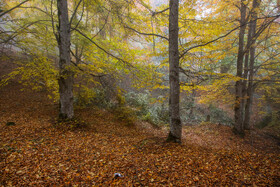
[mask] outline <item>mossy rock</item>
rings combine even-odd
[[[7,121],[6,126],[15,126],[17,124],[14,122],[8,122]]]
[[[88,124],[84,121],[80,119],[75,117],[76,118],[68,119],[59,118],[55,121],[54,126],[55,127],[59,129],[68,130],[80,130],[78,129],[82,130],[82,129],[84,130],[89,128],[89,124]]]

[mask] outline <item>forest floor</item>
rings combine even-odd
[[[261,130],[253,130],[244,138],[237,137],[232,132],[230,127],[213,124],[208,124],[184,127],[183,144],[164,143],[168,132],[166,128],[157,129],[147,123],[139,122],[129,127],[123,122],[119,121],[113,113],[96,108],[76,109],[77,116],[88,124],[88,128],[77,130],[58,129],[53,126],[54,120],[57,116],[57,105],[48,99],[47,94],[43,92],[35,92],[29,89],[21,91],[22,85],[12,81],[10,84],[0,89],[0,186],[51,186],[55,185],[62,186],[223,186],[227,185],[248,186],[278,186],[280,182],[280,151],[279,142],[265,131]],[[2,65],[0,69],[0,75],[10,70]],[[123,178],[114,178],[114,173],[123,174]],[[14,122],[14,125],[6,126],[7,122]]]

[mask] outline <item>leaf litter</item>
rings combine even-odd
[[[21,93],[19,84],[13,82],[0,90],[0,126],[1,143],[0,150],[0,186],[51,186],[55,185],[62,186],[218,186],[234,185],[241,186],[276,186],[280,184],[280,170],[279,147],[263,137],[256,136],[252,139],[241,139],[233,135],[229,127],[212,124],[202,126],[184,127],[184,141],[181,145],[164,142],[168,131],[164,128],[156,129],[143,122],[139,122],[132,126],[128,126],[122,121],[118,121],[112,113],[95,108],[76,109],[77,116],[88,124],[89,128],[85,130],[61,130],[53,127],[52,119],[56,117],[57,106],[47,99],[47,95],[43,92],[33,92],[27,89]],[[7,126],[6,122],[15,122],[14,126]],[[114,177],[114,173],[119,173],[124,177]],[[254,132],[257,136],[259,132]]]

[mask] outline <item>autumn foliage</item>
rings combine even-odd
[[[3,0],[0,4],[0,186],[279,186],[280,182],[280,98],[280,55],[279,50],[280,32],[279,27],[280,11],[279,0],[266,1],[254,0],[139,0],[59,0],[55,1],[25,0]]]
[[[0,90],[0,123],[1,144],[0,151],[0,182],[1,186],[122,186],[224,186],[228,185],[247,186],[277,186],[280,182],[280,172],[279,145],[274,141],[260,132],[255,131],[244,139],[234,136],[229,127],[210,124],[206,124],[194,127],[185,127],[183,134],[183,143],[179,145],[165,142],[165,138],[168,131],[164,128],[155,130],[149,123],[138,122],[133,126],[127,126],[125,121],[121,121],[112,113],[95,108],[77,109],[78,119],[83,119],[88,126],[83,129],[59,129],[54,126],[54,120],[57,115],[57,106],[50,101],[45,92],[39,92],[28,89],[21,91],[22,86],[15,81]],[[124,178],[114,178],[114,173],[121,173]],[[14,122],[14,125],[7,126],[6,122]]]

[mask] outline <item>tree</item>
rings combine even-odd
[[[240,78],[240,79],[236,81],[235,89],[236,99],[235,97],[234,113],[235,111],[234,117],[235,121],[234,128],[235,132],[236,132],[241,135],[244,135],[243,120],[242,101],[242,82],[241,80],[243,72],[244,49],[244,39],[246,27],[246,9],[245,0],[241,0],[240,11],[240,16],[241,14],[240,20],[240,24],[239,39],[238,48],[237,67],[236,76]]]
[[[256,59],[255,54],[257,47],[258,43],[255,42],[258,40],[260,45],[263,42],[267,43],[269,40],[269,36],[274,36],[268,33],[263,40],[259,40],[260,36],[267,30],[280,15],[271,15],[271,10],[267,9],[268,16],[262,19],[261,24],[257,25],[257,20],[260,19],[257,15],[260,10],[260,6],[261,0],[252,0],[252,9],[249,9],[249,13],[246,19],[246,6],[248,10],[249,4],[246,5],[241,1],[242,4],[240,9],[241,15],[240,25],[239,42],[239,46],[237,62],[237,77],[244,79],[242,80],[236,80],[236,88],[235,113],[235,124],[234,129],[239,135],[244,135],[244,129],[250,129],[250,121],[252,104],[253,100],[254,86],[254,76],[257,70],[255,67],[255,63]],[[247,40],[247,44],[244,48],[244,41],[245,35],[246,25],[248,25]],[[264,14],[266,10],[262,10]],[[244,64],[242,63],[245,59]],[[262,52],[258,53],[261,54]]]
[[[73,118],[74,114],[73,101],[73,73],[71,69],[71,64],[70,43],[70,39],[71,35],[70,30],[70,25],[68,17],[68,13],[67,0],[58,0],[57,2],[58,16],[59,23],[57,41],[59,49],[59,80],[58,78],[59,87],[60,101],[59,99],[60,106],[60,110],[59,117],[65,119],[69,119]]]
[[[249,73],[247,90],[245,90],[247,95],[246,100],[245,110],[244,121],[243,123],[244,129],[250,129],[250,122],[251,110],[253,99],[253,80],[254,72],[255,52],[256,48],[255,44],[256,40],[256,35],[257,15],[257,10],[256,10],[259,6],[261,0],[253,0],[252,10],[251,21],[249,24],[248,39],[247,38],[248,42],[246,49],[249,50],[249,54],[247,51],[246,58],[247,63],[246,61],[247,66],[244,73],[245,74],[244,78],[247,79],[247,77],[248,73]],[[246,87],[246,82],[248,81],[243,81],[245,82],[244,86]],[[250,61],[248,67],[248,60]],[[250,56],[250,59],[247,57]]]
[[[256,9],[262,17],[254,18],[253,9],[250,9],[254,1],[238,0],[231,1],[221,0],[215,0],[215,7],[212,0],[199,1],[193,0],[169,1],[169,5],[163,1],[154,9],[149,0],[134,1],[118,0],[102,1],[68,0],[69,8],[66,12],[73,13],[71,18],[62,20],[62,12],[58,2],[59,15],[57,17],[57,9],[52,7],[54,0],[41,2],[34,0],[18,7],[19,11],[10,11],[8,16],[9,22],[9,29],[2,33],[0,44],[9,42],[27,53],[32,60],[21,63],[23,67],[21,71],[32,80],[42,85],[48,85],[54,89],[57,100],[60,92],[60,115],[65,118],[71,118],[73,106],[73,93],[77,98],[77,102],[83,95],[89,100],[97,94],[93,89],[104,87],[103,80],[111,76],[117,80],[114,84],[117,90],[121,80],[130,78],[131,84],[134,88],[155,89],[164,89],[161,95],[168,97],[168,84],[170,84],[169,96],[170,102],[170,131],[167,140],[181,143],[182,124],[180,117],[180,99],[192,92],[198,90],[197,95],[199,100],[206,95],[205,103],[209,100],[215,104],[228,102],[226,107],[232,107],[236,98],[236,103],[235,107],[237,116],[236,129],[243,132],[247,115],[241,116],[249,105],[245,105],[250,98],[248,93],[250,82],[255,88],[257,82],[266,81],[261,80],[263,76],[272,74],[263,71],[277,60],[274,56],[277,51],[277,39],[270,39],[277,29],[275,24],[271,27],[267,27],[273,18],[275,10],[264,5]],[[5,2],[5,9],[8,10],[18,5],[18,0]],[[46,61],[48,61],[49,73],[42,73]],[[256,21],[256,33],[253,37],[252,31],[254,20]],[[33,71],[32,77],[26,70],[28,65]],[[226,71],[219,72],[219,68],[224,65]],[[232,92],[234,86],[233,82],[236,82],[236,93]],[[264,3],[276,5],[276,1],[270,2],[266,1]],[[270,31],[260,35],[266,27]],[[53,84],[45,84],[51,77]],[[59,47],[59,60],[57,54],[57,43]],[[78,94],[73,92],[73,86],[75,91],[82,90]],[[61,109],[71,106],[69,111]],[[42,79],[38,79],[42,75],[48,75]],[[238,72],[234,73],[236,63]],[[250,68],[252,60],[254,63],[253,68]],[[232,16],[225,16],[224,11]],[[267,56],[267,63],[262,63]],[[251,52],[254,47],[256,55]],[[73,74],[76,78],[73,84]],[[55,25],[59,25],[57,31]],[[56,63],[59,61],[59,69]],[[169,79],[167,73],[169,67]],[[275,46],[269,48],[270,44]],[[53,32],[58,32],[54,36]],[[250,75],[254,75],[250,80]],[[240,11],[242,15],[240,20]]]
[[[179,5],[179,1],[177,0],[170,0],[169,7],[169,12],[170,10],[169,17],[169,81],[170,87],[169,102],[170,124],[170,131],[168,136],[167,141],[176,142],[180,143],[181,141],[182,131],[182,127],[180,117],[180,105],[179,107],[180,99],[180,91],[179,68],[179,58],[178,39],[179,29],[178,25]]]

